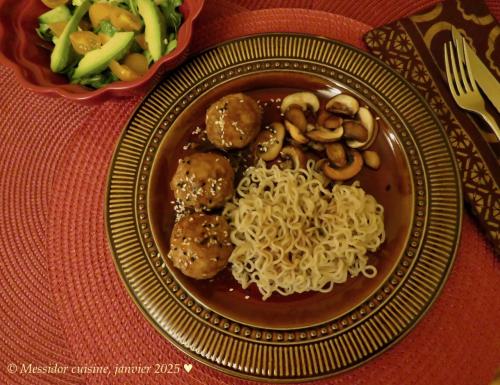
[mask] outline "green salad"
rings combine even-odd
[[[178,30],[182,21],[182,15],[178,9],[183,0],[42,0],[43,3],[52,9],[39,16],[39,26],[36,31],[42,39],[52,42],[54,46],[51,55],[50,67],[53,72],[66,74],[72,83],[98,88],[115,81],[133,81],[144,75],[152,64],[176,48]]]

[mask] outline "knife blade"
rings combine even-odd
[[[467,50],[469,58],[471,69],[476,81],[488,98],[500,113],[500,84],[488,68],[481,60],[467,43],[460,33],[453,25],[451,31],[452,33],[453,41],[458,50],[460,59],[464,60],[463,49]]]

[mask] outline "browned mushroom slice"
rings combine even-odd
[[[330,143],[326,145],[326,153],[328,158],[333,165],[340,168],[346,166],[347,160],[346,152],[342,143]]]
[[[325,145],[322,143],[311,141],[306,145],[308,146],[312,149],[316,151],[321,152],[325,150]]]
[[[366,165],[373,169],[377,169],[381,166],[381,161],[379,156],[377,152],[373,151],[364,151],[363,154],[363,158]]]
[[[293,105],[297,105],[301,107],[303,111],[307,111],[308,107],[312,109],[313,112],[317,112],[320,105],[319,100],[316,95],[311,92],[298,92],[286,96],[283,100],[281,104],[281,112],[284,113]]]
[[[334,115],[323,109],[322,109],[319,113],[316,120],[316,124],[319,126],[323,127],[324,122],[328,119]]]
[[[298,128],[292,123],[286,120],[285,121],[285,125],[293,140],[300,144],[305,144],[310,140],[305,136],[304,136],[299,128]]]
[[[324,128],[329,129],[335,129],[339,127],[343,124],[343,120],[342,118],[338,116],[332,115],[332,116],[324,121],[323,126]]]
[[[287,120],[297,127],[300,131],[304,132],[306,130],[307,124],[307,120],[301,107],[297,105],[292,105],[285,113],[285,119]]]
[[[329,160],[325,158],[321,158],[323,159],[318,160],[315,165],[314,169],[319,172],[320,171],[322,171],[323,166],[326,164],[328,164]]]
[[[344,121],[343,128],[344,126],[344,132],[343,136],[347,139],[352,139],[361,142],[365,142],[368,138],[368,132],[366,128],[359,122],[350,120],[348,121]]]
[[[363,164],[363,157],[359,152],[355,150],[351,150],[350,153],[352,158],[352,162],[344,167],[340,168],[336,168],[332,167],[326,162],[323,166],[323,171],[326,176],[331,179],[335,181],[342,181],[347,180],[352,178],[360,172],[362,168]]]
[[[373,133],[371,134],[371,138],[364,143],[361,147],[358,147],[360,149],[366,149],[370,148],[376,139],[379,129],[379,125],[378,121],[375,121],[374,124]],[[350,146],[351,148],[355,148],[357,147]]]
[[[284,157],[292,160],[295,169],[296,168],[306,168],[306,157],[302,150],[297,147],[293,146],[285,146],[281,151],[281,153]]]
[[[341,126],[343,122],[343,119],[339,116],[333,114],[324,110],[322,110],[318,115],[316,122],[316,126],[319,128],[333,129],[337,128]]]
[[[367,139],[362,139],[352,138],[346,141],[347,145],[352,148],[368,148],[373,142],[378,132],[378,125],[371,112],[365,107],[360,107],[358,113],[358,117],[361,125],[366,129],[367,133]]]
[[[259,133],[255,143],[256,147],[256,155],[265,161],[270,161],[276,158],[279,154],[282,148],[285,135],[285,127],[280,122],[275,122],[270,125],[269,129],[263,130]]]
[[[307,137],[312,140],[323,143],[333,142],[337,141],[341,139],[344,131],[342,125],[336,129],[332,130],[328,130],[323,128],[318,128],[306,133]]]
[[[346,115],[353,116],[358,112],[359,106],[359,102],[353,97],[349,95],[344,94],[340,94],[331,98],[327,103],[325,107],[327,111]]]
[[[321,180],[323,186],[326,186],[331,180],[327,177],[325,175],[322,171],[324,165],[327,164],[328,164],[329,160],[325,158],[322,158],[315,163],[314,169],[319,173],[318,178],[319,179]]]

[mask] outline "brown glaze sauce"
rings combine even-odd
[[[370,256],[370,263],[377,267],[378,275],[372,279],[360,276],[338,285],[329,293],[310,292],[288,296],[274,294],[264,302],[255,284],[244,291],[232,275],[229,266],[212,279],[198,281],[185,276],[175,268],[164,258],[170,269],[182,286],[206,306],[227,317],[241,322],[268,327],[286,328],[316,324],[333,318],[356,306],[377,289],[394,267],[405,243],[409,230],[410,218],[412,214],[412,186],[406,158],[399,142],[388,124],[372,105],[353,93],[361,105],[368,106],[374,115],[380,117],[378,137],[370,149],[379,152],[382,164],[379,170],[372,170],[366,167],[353,179],[360,181],[363,189],[374,196],[385,210],[386,241],[376,253]],[[305,90],[315,92],[323,104],[336,93],[350,93],[333,84],[326,84],[324,80],[310,75],[295,73],[263,73],[232,81],[205,94],[176,120],[163,141],[154,165],[149,189],[148,206],[154,235],[163,257],[168,254],[170,232],[175,221],[175,214],[173,206],[174,197],[169,185],[179,159],[196,151],[216,151],[228,156],[236,172],[235,184],[240,180],[242,172],[254,162],[249,149],[225,151],[218,150],[209,143],[204,132],[205,110],[216,100],[229,93],[243,92],[257,100],[263,109],[263,126],[282,119],[279,108],[282,98],[291,93]]]

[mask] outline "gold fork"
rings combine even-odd
[[[452,41],[444,44],[444,52],[446,72],[450,90],[456,103],[462,108],[478,114],[482,117],[491,128],[500,142],[500,130],[493,116],[486,110],[484,100],[479,91],[473,74],[470,68],[470,60],[466,49],[457,49],[458,61],[456,60]],[[465,69],[463,63],[464,61],[462,55],[465,55]],[[463,37],[461,42],[463,45]]]

